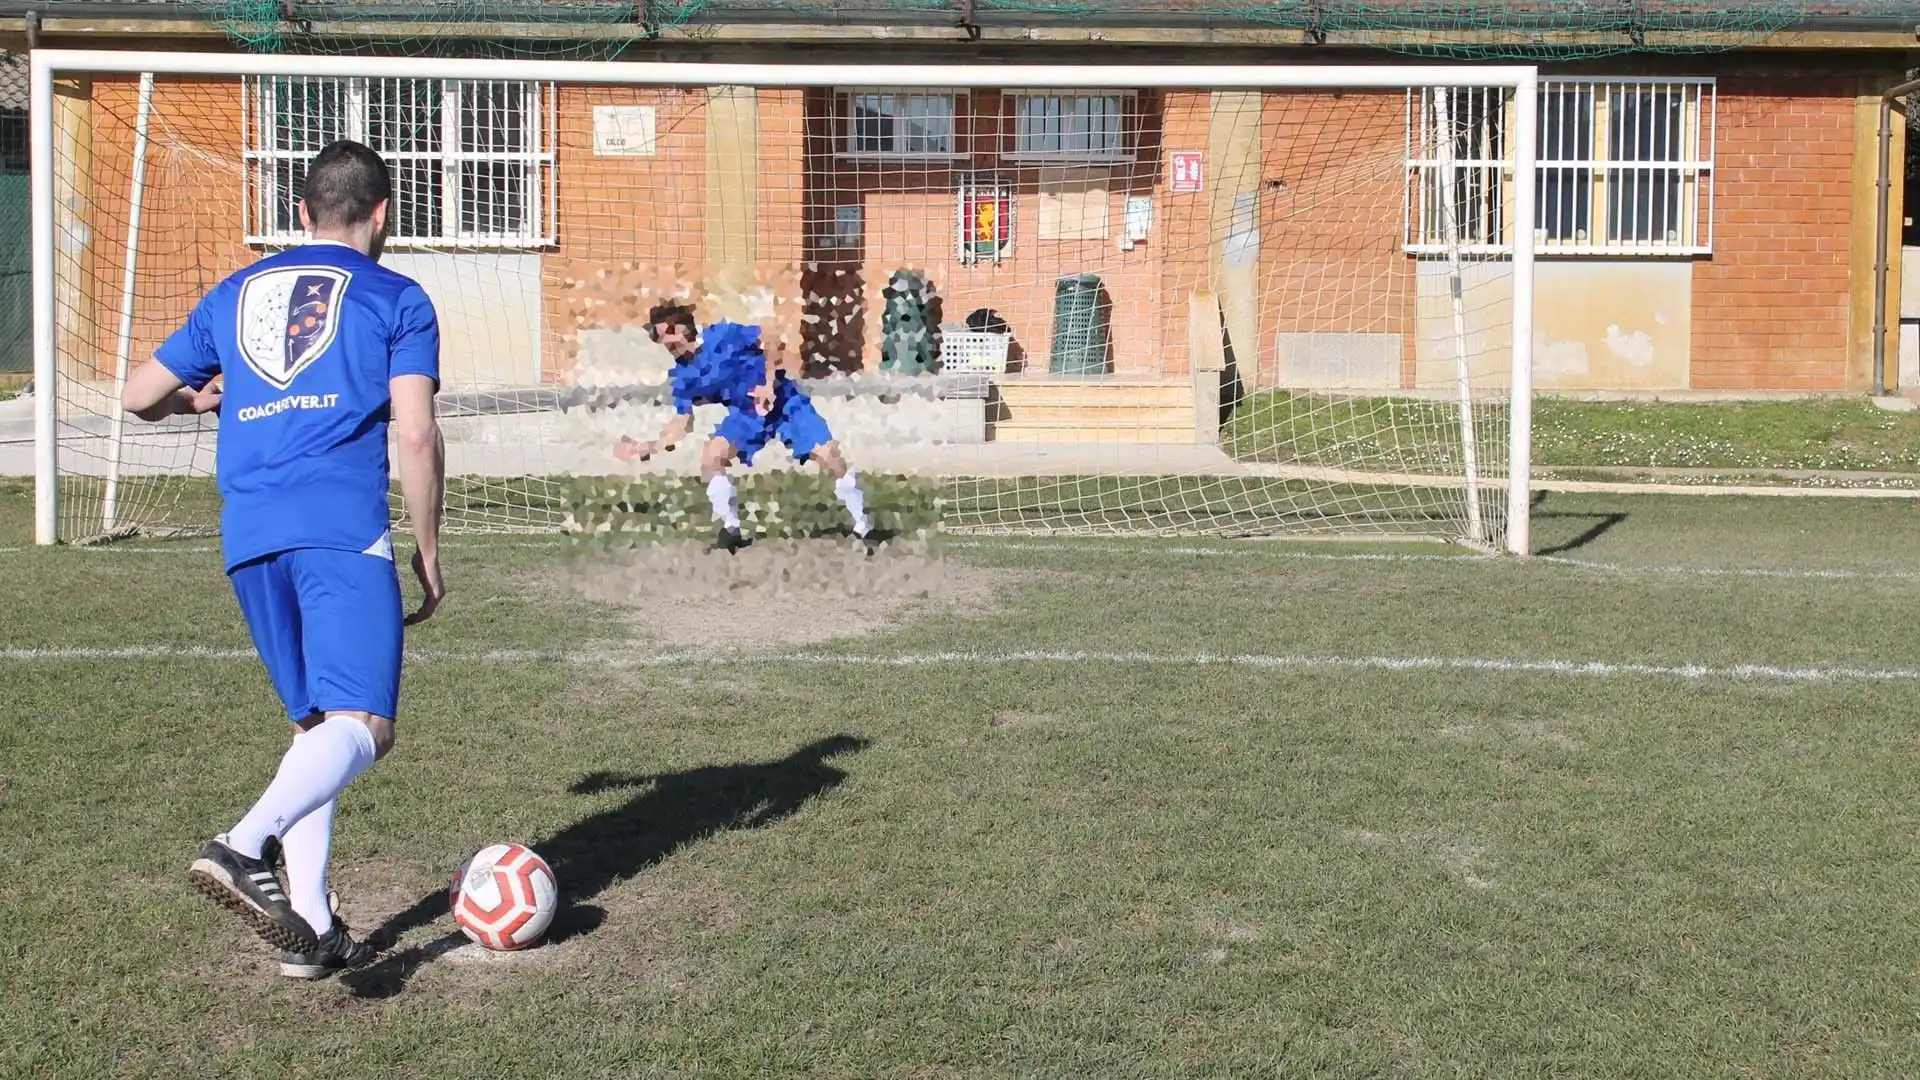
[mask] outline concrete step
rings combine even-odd
[[[1140,427],[1032,425],[1015,423],[997,423],[989,426],[988,441],[999,443],[1083,445],[1192,445],[1196,440],[1191,424],[1184,427]]]
[[[1191,444],[1195,442],[1193,389],[1190,378],[1102,377],[1080,378],[1034,376],[996,380],[989,410],[989,441],[1019,443],[1102,444]]]
[[[996,396],[1010,408],[1025,406],[1079,406],[1156,405],[1175,406],[1191,403],[1193,390],[1190,380],[1125,381],[1101,380],[1003,380],[995,383]]]
[[[1132,427],[1137,426],[1192,426],[1193,406],[1189,401],[1173,404],[1140,405],[1126,404],[1001,404],[988,414],[995,419],[1029,425]]]

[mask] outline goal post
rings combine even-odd
[[[395,170],[395,234],[386,261],[425,285],[447,328],[442,399],[449,434],[450,528],[476,532],[593,527],[568,499],[582,477],[666,483],[693,460],[624,466],[608,452],[618,434],[651,437],[667,415],[666,356],[644,336],[649,306],[674,299],[713,319],[754,323],[787,354],[862,473],[910,476],[939,487],[947,529],[983,533],[1433,537],[1528,553],[1538,75],[1533,66],[1367,65],[1231,66],[659,63],[39,50],[30,54],[36,541],[44,545],[133,532],[212,531],[213,418],[148,425],[121,417],[117,388],[204,291],[254,259],[300,242],[291,212],[311,152],[337,136],[369,142]],[[793,467],[777,446],[755,470]]]

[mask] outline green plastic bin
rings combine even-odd
[[[1056,284],[1055,312],[1049,372],[1058,375],[1101,375],[1106,373],[1110,334],[1101,303],[1101,279],[1092,273],[1062,277]]]

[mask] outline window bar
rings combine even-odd
[[[256,176],[259,160],[255,152],[252,128],[259,125],[249,125],[250,109],[256,106],[257,93],[252,80],[242,77],[240,81],[241,103],[241,125],[240,138],[243,158],[242,187],[243,235],[248,238],[259,235],[256,200],[259,187]]]
[[[1678,246],[1680,242],[1680,229],[1675,229],[1680,221],[1680,197],[1683,193],[1680,184],[1681,167],[1679,162],[1685,160],[1681,148],[1687,144],[1680,137],[1680,117],[1686,113],[1686,87],[1672,86],[1667,93],[1667,145],[1665,149],[1665,166],[1661,171],[1661,246]]]
[[[1698,123],[1708,125],[1706,153],[1704,159],[1709,174],[1706,181],[1706,208],[1705,235],[1696,237],[1696,243],[1704,247],[1711,247],[1713,240],[1714,210],[1714,184],[1711,172],[1714,168],[1717,132],[1717,84],[1705,88],[1710,99],[1705,103]]]
[[[477,226],[479,207],[466,205],[471,201],[478,204],[478,185],[470,190],[464,183],[465,168],[460,156],[465,149],[463,126],[463,105],[472,108],[476,122],[485,106],[481,95],[470,94],[467,83],[459,80],[441,80],[439,96],[441,101],[439,123],[441,156],[438,171],[441,178],[442,197],[439,208],[440,231],[442,237],[455,241],[466,238],[468,221]]]
[[[536,138],[543,149],[543,169],[546,215],[542,239],[550,243],[557,240],[557,150],[558,134],[557,103],[559,96],[554,84],[549,83],[545,85],[544,99],[547,113],[548,123],[545,130],[537,133]]]
[[[1415,88],[1408,88],[1405,93],[1406,107],[1402,110],[1404,159],[1401,207],[1403,219],[1402,235],[1409,246],[1416,246],[1423,243],[1423,237],[1418,230],[1418,201],[1424,188],[1425,172],[1415,148],[1412,134],[1415,127],[1415,112],[1424,109],[1424,93],[1416,94]]]

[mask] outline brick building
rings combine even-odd
[[[402,190],[393,263],[427,283],[449,327],[448,365],[472,386],[568,382],[591,360],[591,332],[630,329],[661,294],[771,296],[771,308],[743,312],[781,325],[813,369],[871,369],[881,360],[887,283],[904,268],[932,285],[943,323],[999,319],[1012,331],[1015,376],[1057,370],[1058,281],[1091,273],[1109,342],[1096,366],[1115,376],[1178,381],[1188,373],[1189,298],[1200,288],[1218,293],[1236,362],[1254,385],[1410,389],[1441,380],[1452,317],[1426,278],[1455,249],[1484,286],[1465,314],[1480,364],[1504,364],[1501,243],[1511,236],[1510,184],[1487,166],[1511,122],[1511,107],[1475,90],[1443,95],[1455,138],[1454,227],[1444,239],[1433,225],[1437,175],[1416,139],[1440,104],[1433,93],[943,90],[854,85],[819,89],[637,88],[495,82],[425,85],[302,79],[165,81],[156,90],[140,243],[141,313],[133,348],[140,356],[208,283],[291,234],[300,161],[324,139],[354,133],[393,153]],[[753,19],[715,2],[703,21],[636,35],[601,23],[539,28],[555,40],[572,33],[618,59],[974,63],[1432,63],[1444,47],[1498,54],[1545,42],[1571,48],[1569,59],[1542,58],[1535,384],[1542,391],[1806,393],[1869,387],[1877,96],[1908,71],[1913,28],[1846,12],[1741,30],[1672,29],[1663,45],[1629,29],[1488,30],[1485,23],[1337,31],[1184,17],[1181,6],[1117,3],[1102,17],[970,16],[971,3],[912,25],[898,12],[842,13],[835,23]],[[84,190],[85,268],[69,276],[69,348],[103,366],[115,351],[137,98],[133,77],[100,78],[60,100],[60,156]],[[231,49],[229,33],[181,3],[105,4],[80,17],[0,18],[1,46]],[[298,52],[304,34],[377,52],[392,27],[306,22],[281,47]],[[504,14],[486,30],[495,39],[525,32]]]

